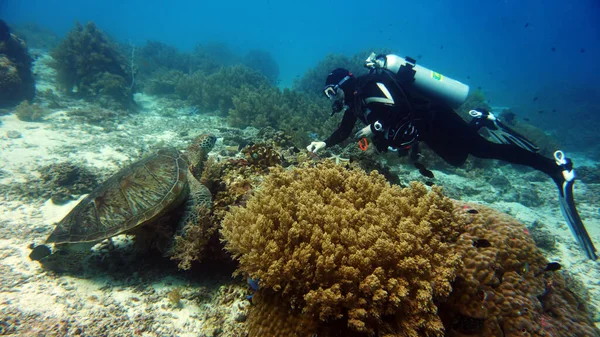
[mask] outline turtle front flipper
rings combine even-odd
[[[173,260],[177,260],[179,268],[187,270],[191,268],[191,262],[201,260],[203,250],[215,230],[211,225],[210,212],[212,204],[212,197],[209,189],[190,176],[188,180],[190,188],[190,193],[185,206],[184,212],[177,226],[174,238],[173,238],[167,253]]]

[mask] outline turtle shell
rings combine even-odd
[[[95,189],[84,199],[64,218],[57,225],[45,243],[69,243],[98,241],[124,232],[152,221],[179,205],[186,199],[189,193],[188,176],[188,161],[187,157],[174,148],[164,148],[154,154],[144,158],[121,170]]]

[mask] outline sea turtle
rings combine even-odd
[[[180,232],[188,222],[196,220],[199,210],[206,209],[198,206],[211,206],[211,193],[198,180],[209,152],[214,146],[216,139],[215,135],[205,134],[195,138],[184,154],[172,147],[160,149],[155,153],[136,162],[116,173],[95,189],[58,223],[43,245],[36,246],[30,254],[30,259],[55,264],[51,256],[57,256],[59,260],[73,262],[89,252],[91,247],[103,240],[153,222],[185,202],[185,209],[176,229]],[[49,244],[54,244],[54,250],[50,249]]]

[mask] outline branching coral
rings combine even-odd
[[[216,72],[209,74],[199,71],[193,74],[180,79],[175,88],[175,92],[183,99],[205,111],[211,111],[218,110],[223,115],[227,115],[229,109],[233,107],[232,97],[238,94],[244,86],[257,87],[270,85],[268,80],[262,73],[244,66],[238,65],[236,66],[222,67]]]
[[[360,170],[347,170],[332,163],[325,163],[313,168],[291,170],[275,169],[244,208],[235,208],[224,218],[222,232],[228,250],[240,261],[239,272],[260,280],[261,292],[273,292],[285,299],[290,308],[300,308],[305,315],[317,318],[320,323],[327,321],[342,321],[349,331],[368,333],[387,331],[403,332],[406,336],[417,336],[422,333],[433,336],[443,336],[443,327],[437,315],[435,301],[449,295],[455,270],[460,263],[458,254],[453,252],[452,243],[460,233],[451,201],[442,196],[438,188],[429,193],[423,185],[414,184],[408,189],[390,186],[383,177],[373,172],[369,176]]]
[[[322,99],[308,94],[286,89],[281,91],[277,88],[269,86],[251,87],[245,85],[233,98],[233,108],[229,110],[228,121],[232,126],[239,127],[253,126],[259,128],[270,127],[286,132],[298,147],[303,147],[309,140],[309,133],[330,134],[337,126],[337,120],[329,118],[328,106]]]
[[[388,185],[381,175],[343,168],[327,162],[310,168],[286,170],[280,168],[274,169],[243,207],[235,207],[224,218],[221,231],[227,249],[239,262],[238,273],[259,280],[260,287],[248,317],[249,336],[269,335],[286,336],[432,336],[600,336],[582,302],[570,289],[563,276],[552,269],[536,247],[524,226],[508,216],[481,206],[474,207],[445,198],[435,186],[430,192],[420,183],[405,189]]]
[[[53,59],[51,66],[56,69],[58,81],[63,90],[70,93],[75,89],[78,95],[85,98],[109,97],[122,108],[128,107],[133,103],[130,80],[131,76],[127,71],[131,71],[126,64],[124,57],[118,52],[116,45],[107,38],[102,31],[98,29],[94,23],[90,22],[84,27],[77,22],[74,28],[61,43],[58,47],[51,51]]]

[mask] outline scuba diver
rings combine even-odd
[[[393,151],[403,155],[410,154],[413,161],[417,158],[419,142],[423,142],[450,165],[457,166],[464,164],[469,154],[481,158],[496,159],[527,166],[543,172],[552,178],[558,187],[561,211],[578,243],[589,259],[596,260],[596,250],[577,211],[573,197],[573,187],[575,175],[572,161],[560,150],[555,152],[553,160],[538,154],[539,148],[523,136],[502,123],[493,113],[484,109],[474,109],[469,112],[472,119],[468,124],[454,110],[466,100],[469,89],[466,85],[416,64],[416,60],[395,55],[376,55],[372,53],[364,65],[371,70],[368,74],[356,77],[347,69],[337,68],[328,74],[323,92],[330,100],[333,114],[343,112],[342,120],[337,130],[325,141],[314,141],[307,147],[308,151],[315,153],[321,149],[335,145],[350,137],[355,124],[358,119],[366,126],[358,131],[354,136],[360,139],[369,137],[379,152]],[[488,140],[480,134],[481,129],[485,129],[493,141]]]

